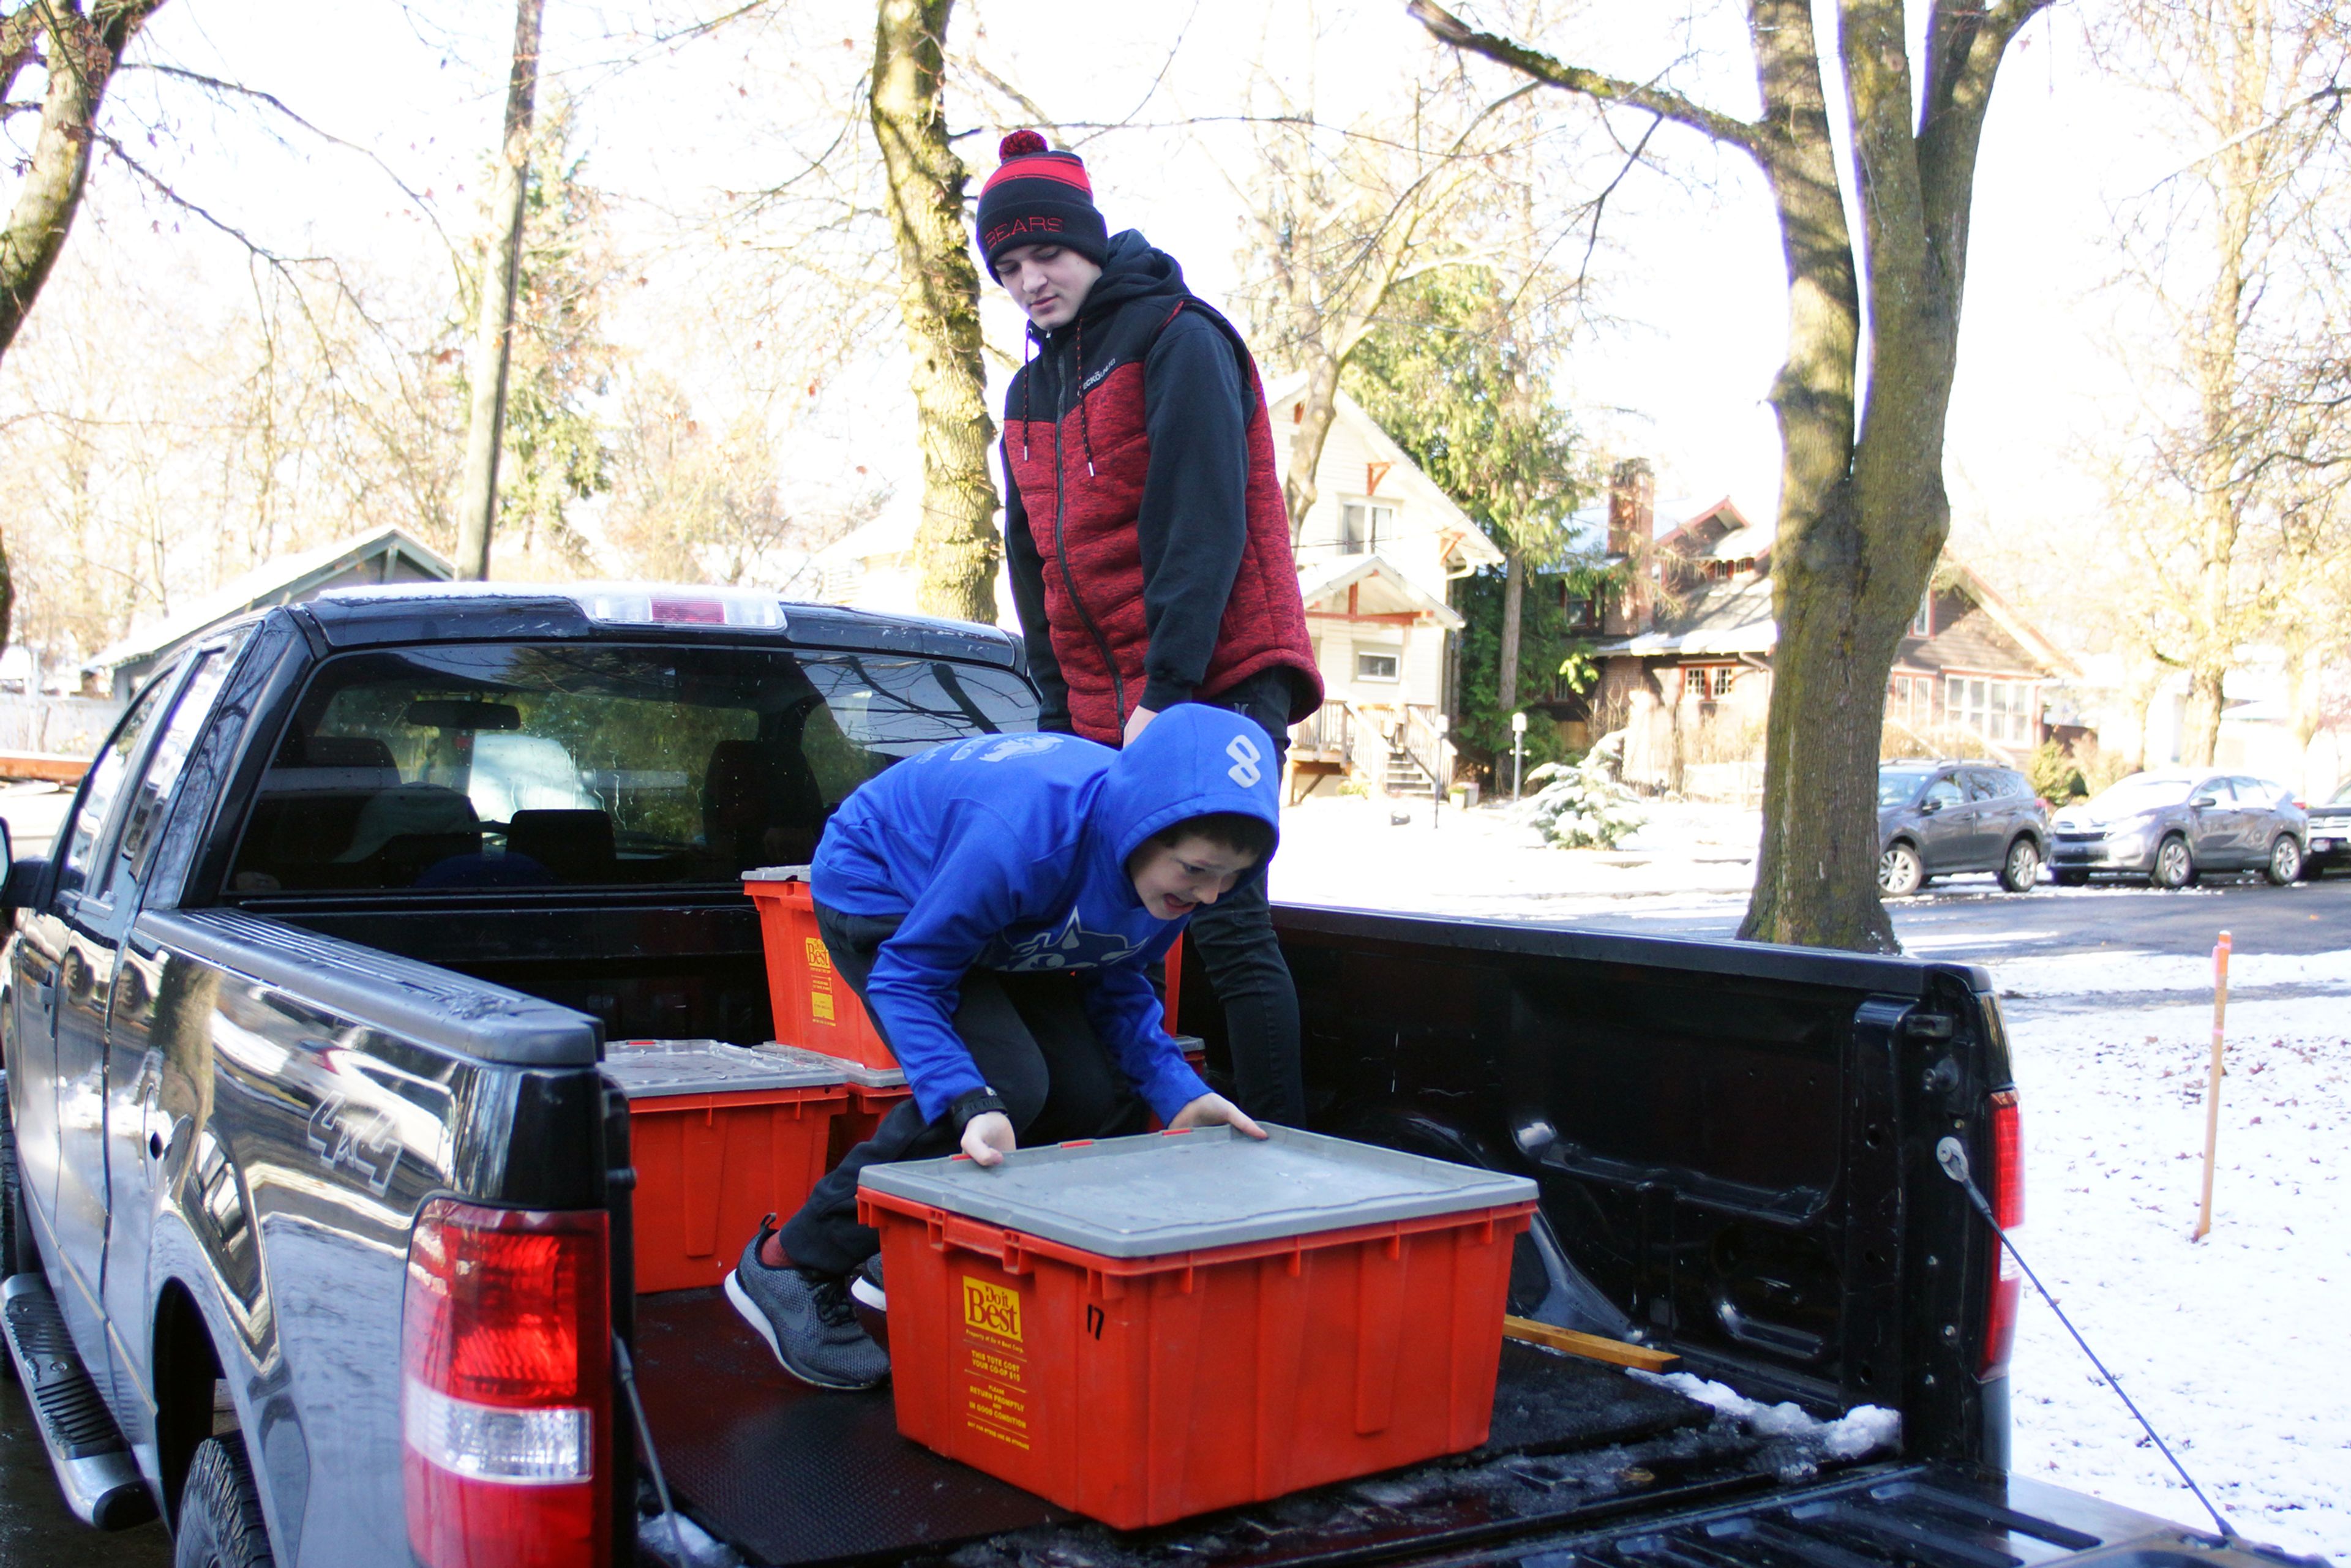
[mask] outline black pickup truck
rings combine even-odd
[[[10,862],[0,1317],[68,1500],[99,1527],[166,1517],[183,1564],[604,1565],[646,1554],[768,1563],[949,1561],[965,1568],[1362,1563],[1987,1568],[2074,1560],[2148,1568],[2249,1563],[2269,1555],[2004,1474],[2015,1282],[1934,1149],[1956,1135],[1999,1205],[2022,1205],[2016,1110],[2000,1013],[1980,971],[1949,965],[1296,907],[1279,916],[1302,1007],[1314,1126],[1533,1177],[1542,1207],[1513,1268],[1512,1312],[1677,1354],[1686,1371],[1834,1423],[1796,1437],[1611,1367],[1508,1343],[1491,1440],[1472,1454],[1128,1536],[1093,1525],[898,1438],[888,1396],[816,1395],[789,1381],[712,1291],[635,1292],[628,1104],[599,1067],[607,1038],[768,1039],[770,1012],[746,867],[806,860],[830,809],[880,768],[943,739],[1034,727],[1036,705],[1017,643],[997,632],[705,590],[368,590],[257,614],[189,646],[139,695],[90,769],[50,858]],[[1193,974],[1182,1022],[1224,1061],[1214,1000]]]

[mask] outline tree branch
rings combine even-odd
[[[1406,12],[1442,43],[1481,56],[1543,83],[1602,102],[1635,108],[1695,131],[1721,144],[1737,148],[1761,163],[1765,155],[1761,126],[1705,108],[1670,89],[1625,80],[1563,63],[1508,38],[1473,29],[1429,0],[1410,0]]]
[[[122,70],[145,70],[197,86],[219,97],[238,97],[252,99],[272,109],[304,131],[331,145],[354,153],[372,162],[434,225],[455,259],[461,254],[443,226],[427,198],[406,183],[385,160],[370,149],[333,134],[306,119],[284,101],[269,92],[173,66],[142,62],[125,63]]]

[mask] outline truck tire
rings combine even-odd
[[[194,1451],[183,1488],[174,1545],[174,1568],[273,1568],[274,1563],[253,1478],[240,1434],[231,1433],[204,1440]]]
[[[0,1094],[0,1279],[37,1268],[22,1207],[21,1179],[16,1155],[12,1121],[4,1094]],[[13,1364],[7,1356],[0,1354],[0,1375],[7,1375]]]

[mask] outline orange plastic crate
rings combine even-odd
[[[828,1169],[831,1126],[850,1104],[846,1084],[644,1092],[632,1087],[625,1071],[613,1073],[630,1093],[632,1163],[638,1176],[632,1199],[635,1286],[640,1294],[720,1284],[766,1214],[790,1215]],[[607,1066],[625,1061],[623,1045],[611,1051]]]
[[[879,1069],[897,1069],[896,1058],[873,1027],[861,998],[835,971],[816,925],[812,893],[803,866],[772,868],[747,873],[742,886],[758,910],[776,1039],[781,1042]],[[1174,1031],[1178,1012],[1183,945],[1180,939],[1166,956],[1165,1027]]]
[[[1535,1206],[1531,1197],[1467,1209],[1144,1257],[1112,1257],[865,1185],[860,1212],[882,1231],[897,1418],[904,1436],[1119,1529],[1134,1529],[1466,1450],[1487,1437],[1514,1239]],[[1233,1134],[1206,1130],[1029,1152],[1034,1155]]]

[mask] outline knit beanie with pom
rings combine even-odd
[[[1021,130],[1004,137],[998,150],[1002,161],[984,184],[978,204],[977,235],[991,277],[1001,252],[1023,245],[1058,245],[1078,252],[1101,266],[1108,256],[1106,223],[1093,203],[1091,184],[1081,160],[1071,152],[1050,151],[1044,138],[1034,131]]]

